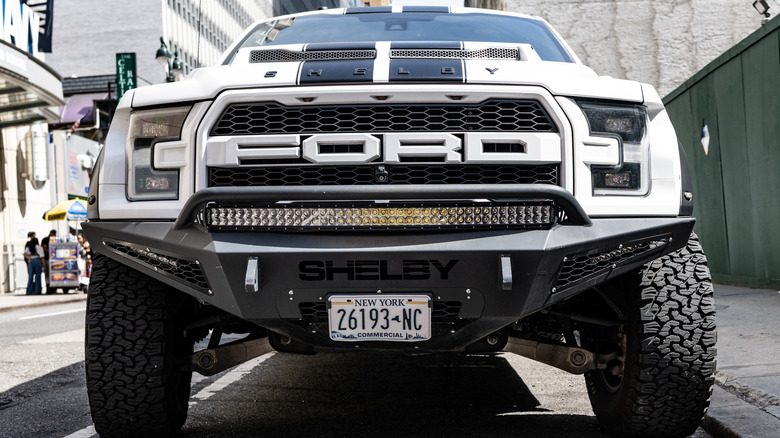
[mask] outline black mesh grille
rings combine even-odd
[[[147,249],[136,248],[131,246],[107,241],[105,244],[108,248],[132,258],[141,263],[156,271],[161,271],[170,275],[177,279],[195,287],[204,292],[208,290],[209,286],[201,269],[197,262],[163,255],[153,252]]]
[[[668,242],[665,240],[654,240],[654,241],[639,243],[634,245],[617,247],[612,250],[575,255],[565,258],[556,284],[556,292],[579,283],[595,276],[606,272],[614,266],[618,266],[627,261],[656,250]]]
[[[311,322],[323,322],[328,320],[327,307],[325,302],[303,302],[299,304],[299,310],[304,321]]]
[[[231,135],[292,134],[308,134],[342,132],[375,132],[379,131],[394,132],[423,131],[439,132],[446,131],[466,132],[475,131],[492,131],[557,132],[555,125],[540,103],[534,100],[492,100],[476,105],[452,104],[394,104],[290,107],[270,102],[246,103],[234,103],[225,109],[211,130],[211,136]]]
[[[555,164],[530,166],[488,165],[463,165],[459,166],[437,165],[333,166],[322,167],[314,166],[265,167],[221,168],[209,168],[209,187],[243,186],[338,185],[409,184],[558,184],[559,166]]]
[[[281,49],[266,49],[264,50],[253,50],[250,54],[250,63],[267,62],[299,61],[306,60],[342,60],[365,59],[372,59],[376,58],[376,50],[337,50],[300,52]]]
[[[435,301],[432,313],[432,320],[435,322],[452,322],[457,320],[460,313],[461,303],[457,301]]]
[[[449,59],[513,59],[515,60],[519,58],[519,49],[515,48],[506,48],[498,47],[496,48],[487,48],[470,50],[464,49],[394,49],[390,51],[390,58],[405,58],[409,59],[420,58]]]
[[[432,312],[432,322],[452,322],[457,321],[462,304],[457,301],[435,301]],[[314,323],[319,322],[327,322],[328,318],[326,302],[303,302],[299,304],[299,309],[301,313],[302,319],[306,322]]]

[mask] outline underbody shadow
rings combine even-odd
[[[501,356],[430,355],[408,356],[370,352],[341,354],[320,354],[316,356],[283,355],[284,366],[274,366],[282,357],[280,352],[245,377],[202,405],[194,405],[183,433],[185,437],[261,436],[266,437],[435,437],[531,437],[548,438],[554,436],[581,437],[603,437],[593,416],[556,414],[545,408],[506,360]],[[230,417],[241,421],[226,421]]]

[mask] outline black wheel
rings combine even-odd
[[[715,308],[710,273],[702,249],[694,233],[685,248],[649,263],[634,274],[621,278],[621,287],[602,291],[614,305],[622,324],[618,327],[584,330],[582,345],[604,353],[618,351],[621,357],[609,364],[608,369],[588,372],[585,377],[593,410],[603,430],[613,436],[650,437],[682,437],[692,435],[701,422],[708,407],[714,381],[716,341]]]
[[[193,350],[193,341],[186,338],[183,326],[184,319],[192,312],[192,299],[140,273],[102,255],[96,255],[88,294],[86,324],[86,381],[92,416],[97,433],[104,437],[176,436],[186,420],[192,372],[189,363]]]

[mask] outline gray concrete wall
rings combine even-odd
[[[599,74],[649,83],[657,87],[661,96],[667,94],[715,58],[761,26],[762,17],[752,7],[752,1],[716,0],[633,0],[611,1],[561,0],[506,0],[506,11],[539,16],[547,20],[567,41],[583,62],[593,68]]]

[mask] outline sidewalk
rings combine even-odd
[[[59,293],[55,294],[29,295],[0,294],[0,312],[25,308],[37,307],[65,303],[81,301],[86,301],[87,295],[80,292],[75,291],[68,294]]]
[[[718,362],[715,387],[710,408],[702,426],[716,438],[763,438],[780,435],[780,291],[752,289],[721,285],[715,285],[718,332]],[[0,311],[85,300],[87,295],[79,292],[70,294],[38,295],[27,296],[23,295],[0,294]]]
[[[780,291],[751,289],[715,284],[715,295],[717,312],[718,348],[716,383],[710,408],[703,427],[716,438],[726,437],[757,438],[780,436],[780,349]]]

